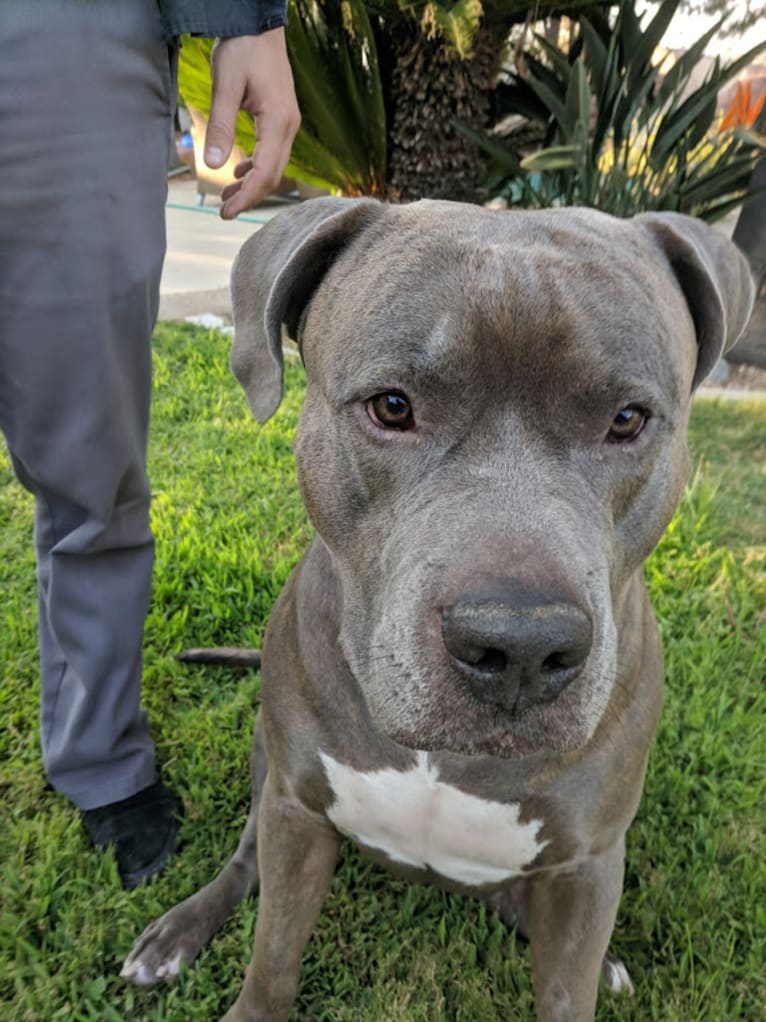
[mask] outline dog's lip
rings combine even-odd
[[[498,756],[504,758],[520,758],[539,753],[541,749],[541,743],[511,730],[502,730],[480,739],[471,738],[467,735],[465,741],[449,742],[438,742],[432,745],[423,741],[422,737],[417,738],[405,737],[400,734],[389,736],[399,745],[419,752],[442,753],[472,757],[478,755]]]
[[[535,741],[512,730],[503,730],[495,733],[477,742],[476,747],[477,751],[482,753],[521,756],[528,755],[539,751],[540,746]]]

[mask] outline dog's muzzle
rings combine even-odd
[[[584,609],[568,599],[548,599],[530,600],[528,590],[514,591],[512,584],[498,592],[496,587],[482,593],[476,590],[461,595],[456,602],[442,611],[442,637],[453,666],[467,682],[474,697],[483,702],[497,705],[510,713],[521,713],[528,707],[553,701],[581,674],[592,647],[593,629],[591,617]]]

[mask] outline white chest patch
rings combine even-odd
[[[543,824],[541,820],[519,821],[520,803],[505,804],[475,797],[439,780],[437,769],[429,764],[428,752],[418,751],[416,765],[404,772],[389,768],[370,772],[361,772],[341,763],[324,753],[320,755],[335,798],[326,813],[338,830],[368,847],[382,851],[394,862],[425,869],[429,868],[449,879],[469,886],[496,883],[521,875],[548,843],[538,841],[537,836]]]

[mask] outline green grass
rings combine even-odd
[[[210,1021],[221,1016],[238,989],[249,954],[257,904],[249,901],[175,986],[147,991],[127,987],[117,976],[122,959],[147,921],[208,879],[236,844],[248,802],[247,758],[258,689],[258,676],[219,668],[189,668],[175,663],[174,654],[186,644],[259,644],[270,605],[310,536],[297,490],[290,444],[303,391],[299,367],[289,366],[286,405],[273,421],[256,429],[227,367],[227,339],[197,328],[164,325],[156,335],[156,388],[151,458],[157,555],[154,601],[147,628],[145,697],[167,776],[185,799],[184,850],[162,879],[129,894],[120,890],[113,862],[90,849],[75,813],[44,781],[37,738],[38,692],[30,499],[13,480],[7,461],[0,459],[0,640],[2,729],[0,735],[0,1015],[11,1022]],[[626,884],[614,944],[628,964],[638,992],[632,1000],[599,999],[598,1022],[750,1022],[766,1018],[766,888],[764,867],[766,606],[766,405],[705,402],[695,408],[691,444],[702,460],[678,515],[646,570],[665,639],[668,681],[666,705],[637,821],[629,834]],[[305,957],[302,991],[293,1018],[318,1022],[523,1022],[534,1018],[528,950],[473,902],[395,881],[348,849]]]

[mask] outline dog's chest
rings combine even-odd
[[[479,798],[441,781],[426,752],[420,751],[415,766],[405,772],[389,768],[364,773],[341,763],[325,753],[319,753],[335,798],[326,813],[338,830],[369,848],[382,851],[392,862],[423,869],[429,868],[447,879],[469,886],[499,883],[522,874],[549,842],[537,840],[542,820],[521,821],[519,803],[508,804]]]

